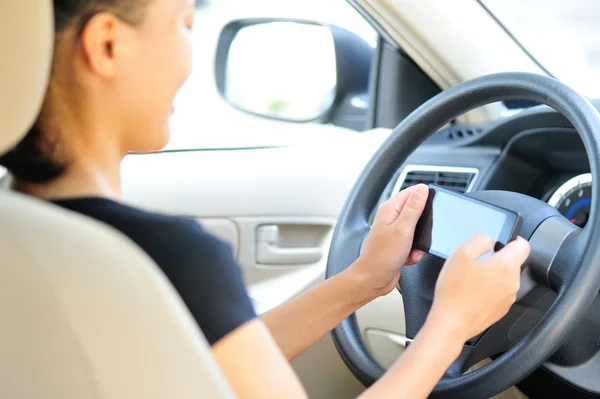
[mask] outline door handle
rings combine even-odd
[[[279,227],[274,225],[268,225],[266,226],[261,226],[257,229],[256,264],[271,265],[291,265],[310,264],[315,263],[321,260],[323,255],[321,247],[302,247],[298,248],[294,247],[289,248],[280,246],[279,237]]]

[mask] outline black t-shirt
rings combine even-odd
[[[187,306],[211,345],[238,327],[256,316],[244,286],[241,271],[228,245],[209,234],[195,220],[151,213],[104,198],[83,198],[55,201],[54,203],[64,208],[83,214],[112,226],[126,235],[147,253],[162,270],[174,286]]]

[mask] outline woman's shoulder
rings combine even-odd
[[[54,203],[67,209],[77,212],[105,223],[120,231],[134,241],[158,263],[162,265],[166,259],[178,258],[180,264],[183,258],[194,256],[200,256],[196,261],[208,260],[213,257],[230,259],[232,256],[230,247],[222,241],[209,233],[194,219],[164,214],[141,209],[130,205],[103,198],[83,198],[57,201]]]

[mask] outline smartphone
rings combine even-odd
[[[498,250],[516,238],[516,230],[520,221],[517,213],[451,191],[434,185],[429,185],[429,195],[425,209],[416,227],[413,248],[421,250],[442,258],[446,259],[461,245],[477,234],[482,233],[491,237],[496,243],[494,251]]]

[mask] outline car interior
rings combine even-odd
[[[523,270],[519,299],[505,318],[465,345],[465,350],[434,390],[432,398],[600,398],[600,321],[598,317],[600,213],[596,202],[600,195],[592,177],[600,171],[600,105],[553,76],[499,22],[484,1],[436,2],[436,13],[427,2],[353,0],[348,3],[378,31],[374,49],[355,33],[331,24],[301,19],[257,16],[230,21],[221,30],[214,50],[214,88],[228,108],[249,118],[324,135],[336,128],[335,137],[316,142],[245,145],[235,148],[171,148],[160,153],[128,155],[122,166],[124,200],[145,209],[197,219],[207,230],[230,244],[241,266],[249,295],[260,315],[346,268],[357,257],[377,207],[400,190],[419,183],[432,184],[518,212],[522,219],[518,232],[532,243],[533,253]],[[188,309],[156,265],[125,236],[100,223],[12,191],[5,176],[0,192],[1,312],[5,321],[0,340],[0,397],[11,398],[235,398]],[[364,306],[291,363],[311,398],[353,398],[370,385],[397,359],[418,332],[432,303],[432,288],[443,262],[429,255],[423,262],[404,271],[395,291]],[[49,77],[53,43],[53,12],[50,0],[0,2],[0,46],[4,60],[0,65],[0,154],[11,150],[36,120]],[[253,62],[266,70],[278,89],[289,58],[280,62],[269,47],[264,59],[243,51],[246,37],[279,31],[292,43],[298,33],[319,52],[312,74],[324,74],[306,87],[286,86],[288,90],[305,90],[304,97],[278,99],[248,97],[259,84],[234,66]]]

